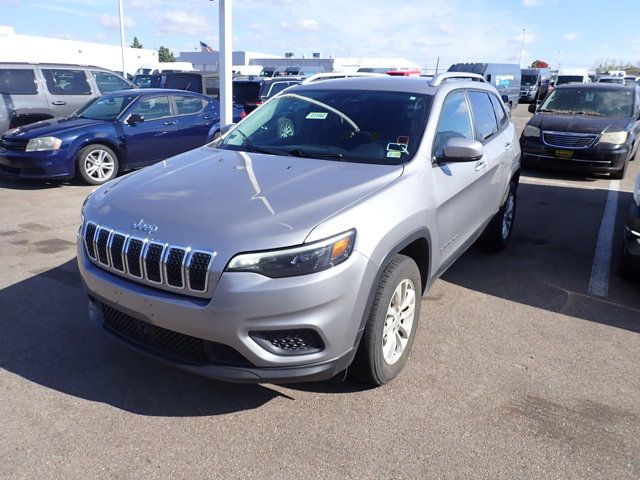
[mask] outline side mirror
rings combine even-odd
[[[136,114],[130,114],[126,120],[126,123],[133,126],[134,125],[144,122],[144,118],[142,115]]]
[[[528,112],[534,114],[535,114],[538,106],[536,103],[530,103],[528,107]]]
[[[465,138],[450,138],[446,140],[443,148],[444,160],[450,162],[468,162],[480,160],[482,158],[484,149],[482,144],[478,141]]]
[[[221,139],[221,137],[225,135],[227,133],[237,124],[233,123],[232,123],[222,126],[219,131],[216,132],[213,137],[212,141],[216,141]]]

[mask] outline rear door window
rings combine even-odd
[[[491,102],[493,106],[497,121],[500,129],[504,128],[509,122],[509,119],[503,105],[502,101],[498,99],[494,94],[489,95]]]
[[[177,112],[177,115],[189,115],[196,114],[202,111],[206,106],[209,102],[197,97],[178,95],[173,96]]]
[[[35,78],[34,71],[30,69],[0,69],[0,94],[27,95],[34,95],[38,93],[37,84]]]
[[[218,99],[220,88],[220,82],[219,78],[205,78],[205,93]]]
[[[106,72],[94,71],[92,73],[96,81],[98,87],[101,93],[108,93],[114,91],[128,89],[132,88],[130,84],[123,79],[114,74]]]
[[[91,89],[84,71],[82,70],[54,69],[42,69],[46,82],[47,88],[52,95],[91,95]]]
[[[498,127],[495,114],[494,109],[488,94],[486,92],[474,91],[469,91],[468,94],[473,114],[474,122],[476,133],[476,139],[482,142],[486,141],[498,132]]]
[[[449,138],[465,138],[474,140],[471,116],[465,96],[462,91],[457,91],[449,94],[443,103],[434,142],[434,154],[436,158],[442,158],[444,145]]]
[[[292,84],[289,82],[274,82],[272,85],[270,90],[267,95],[267,99],[274,96],[290,86]]]

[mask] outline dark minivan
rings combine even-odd
[[[516,64],[482,63],[458,63],[450,66],[448,72],[463,72],[479,74],[483,76],[487,82],[494,86],[503,98],[505,96],[509,99],[505,102],[510,108],[514,108],[519,104],[521,81],[521,73],[520,66]]]
[[[639,156],[640,136],[640,89],[636,87],[611,84],[591,83],[576,83],[558,86],[537,109],[535,104],[529,105],[529,111],[535,114],[524,128],[520,141],[521,145],[523,163],[555,168],[566,169],[597,173],[610,173],[613,179],[623,179],[629,161]]]
[[[183,72],[167,73],[163,88],[189,91],[206,95],[218,99],[220,91],[220,80],[219,73],[215,72],[206,72],[193,71],[189,72]]]
[[[239,77],[233,80],[233,97],[234,103],[243,105],[246,113],[248,114],[268,99],[274,96],[289,87],[301,83],[302,78],[296,77],[270,77],[250,76],[248,77]]]

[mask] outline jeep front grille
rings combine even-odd
[[[102,268],[134,280],[143,280],[160,286],[202,294],[207,291],[210,267],[215,254],[209,252],[137,238],[91,222],[86,223],[83,235],[85,250],[92,262]]]

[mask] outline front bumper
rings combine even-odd
[[[530,165],[554,169],[596,173],[609,173],[621,170],[629,157],[630,147],[626,145],[615,148],[607,148],[597,144],[592,147],[585,149],[558,148],[545,145],[537,139],[521,139],[521,146],[523,163]],[[556,154],[557,150],[569,151],[573,152],[571,158],[558,158]]]
[[[73,161],[68,158],[68,152],[66,148],[61,148],[60,150],[50,151],[32,152],[16,151],[0,149],[0,174],[23,178],[41,179],[56,178],[72,178],[75,174],[75,166]]]
[[[536,98],[537,90],[530,91],[526,90],[528,91],[520,91],[520,101],[524,101],[531,102],[535,100],[536,100]]]
[[[269,279],[258,274],[238,272],[222,274],[211,299],[194,298],[149,287],[114,275],[92,264],[87,258],[83,248],[78,247],[78,259],[81,276],[91,300],[90,317],[118,338],[138,350],[195,373],[219,380],[255,383],[278,383],[329,379],[344,369],[352,362],[356,350],[365,307],[377,269],[367,258],[354,251],[350,259],[342,264],[319,273],[291,278]],[[240,363],[236,359],[218,358],[213,361],[195,364],[158,351],[139,341],[141,337],[133,338],[115,332],[105,324],[105,311],[102,304],[147,325],[191,337],[235,350],[241,357]],[[309,329],[321,339],[323,350],[305,354],[277,354],[264,347],[254,339],[254,332],[274,332]]]
[[[627,212],[624,236],[624,257],[623,261],[626,263],[625,267],[635,270],[640,271],[640,209],[635,202],[630,204]]]

